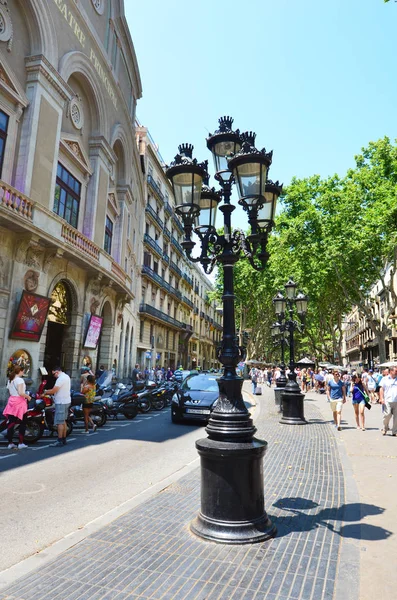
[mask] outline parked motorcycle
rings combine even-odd
[[[77,392],[71,391],[71,416],[73,423],[80,422],[84,423],[84,419],[83,404],[85,400],[84,394]],[[107,421],[107,409],[105,405],[100,401],[93,401],[90,416],[94,424],[98,427],[102,427]]]
[[[57,427],[54,423],[55,411],[55,406],[54,401],[52,396],[44,395],[45,396],[34,395],[33,393],[32,398],[35,403],[36,410],[41,411],[43,426],[44,424],[44,430],[47,429],[50,436],[57,432]],[[73,429],[73,416],[72,409],[69,407],[69,411],[66,421],[67,428],[66,432],[66,436],[68,436],[72,433]]]
[[[41,408],[36,408],[36,403],[31,401],[32,407],[29,408],[27,412],[26,425],[26,429],[24,437],[24,443],[29,444],[34,444],[43,436],[44,428],[45,427]],[[3,434],[6,438],[8,419],[3,416],[0,419],[0,434]],[[14,429],[14,433],[13,438],[17,440],[19,428],[18,423]]]
[[[115,388],[105,389],[104,394],[100,400],[103,405],[106,406],[108,414],[115,419],[121,414],[128,419],[134,419],[138,413],[138,407],[137,398],[133,391],[129,389],[123,384],[119,383]]]

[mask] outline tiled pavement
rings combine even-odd
[[[156,599],[203,599],[330,600],[334,598],[341,538],[341,531],[345,499],[343,473],[334,433],[311,402],[306,402],[305,413],[311,424],[304,426],[280,425],[274,407],[273,390],[267,390],[260,401],[261,409],[256,424],[259,436],[269,442],[268,451],[264,459],[265,498],[267,511],[278,527],[277,537],[269,542],[242,546],[227,546],[201,541],[189,532],[189,523],[199,511],[199,468],[193,471],[163,491],[65,552],[43,568],[20,580],[3,592],[1,598],[9,600],[86,599],[95,600],[135,598]]]

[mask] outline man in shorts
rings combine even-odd
[[[341,413],[343,404],[346,402],[346,390],[342,380],[341,380],[339,371],[334,371],[333,378],[329,380],[327,386],[326,391],[328,400],[330,403],[331,409],[333,413],[334,424],[338,431],[342,430],[341,429]]]
[[[66,445],[66,435],[67,429],[66,420],[71,402],[71,381],[69,376],[63,372],[61,368],[57,366],[52,371],[52,373],[56,379],[56,383],[54,387],[44,392],[46,394],[53,394],[54,398],[55,410],[54,423],[57,427],[58,433],[58,439],[54,446],[60,447]]]
[[[383,377],[380,383],[380,389],[379,398],[382,405],[383,427],[381,431],[382,435],[386,435],[389,428],[391,417],[393,416],[392,436],[397,436],[397,367],[393,366],[389,370],[389,375]]]

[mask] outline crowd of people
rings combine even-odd
[[[380,370],[363,368],[361,372],[354,370],[331,369],[319,368],[315,370],[311,368],[295,368],[296,380],[304,394],[309,391],[325,393],[332,412],[334,424],[337,430],[341,431],[341,419],[343,405],[350,399],[352,403],[356,424],[358,430],[365,431],[365,409],[374,404],[382,404],[382,424],[381,433],[385,436],[389,430],[392,417],[393,421],[391,432],[393,436],[397,436],[397,366]],[[261,368],[252,367],[249,372],[252,385],[252,393],[256,393],[259,386],[265,384],[270,387],[277,384],[277,380],[281,375],[280,367],[266,368]],[[288,368],[284,371],[287,377],[290,372]]]

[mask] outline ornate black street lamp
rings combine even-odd
[[[295,330],[303,331],[305,318],[307,312],[308,298],[302,292],[296,293],[297,285],[291,278],[285,285],[285,296],[279,291],[273,299],[276,315],[278,320],[277,325],[277,332],[275,327],[272,328],[272,332],[281,333],[284,340],[284,332],[289,332],[289,349],[290,353],[288,381],[281,393],[281,403],[283,415],[279,423],[299,425],[308,423],[304,417],[304,396],[301,392],[296,380],[295,365],[295,358],[294,335]],[[295,307],[300,321],[294,320],[294,311]],[[282,363],[284,363],[283,349],[282,345]]]
[[[281,408],[282,404],[281,399],[281,393],[287,384],[287,380],[285,372],[286,365],[285,364],[285,347],[287,343],[285,337],[285,330],[281,323],[275,322],[271,327],[271,333],[273,341],[273,346],[281,346],[281,361],[279,365],[280,371],[280,376],[276,380],[276,386],[274,390],[275,398],[275,404],[281,413]]]
[[[191,525],[192,531],[203,538],[224,543],[237,544],[259,542],[274,536],[276,531],[265,511],[263,484],[263,459],[268,443],[253,437],[256,431],[242,397],[243,379],[237,376],[236,369],[238,363],[244,356],[244,349],[238,345],[235,326],[234,285],[233,269],[242,253],[256,270],[264,270],[268,257],[266,250],[268,236],[273,224],[277,199],[283,187],[266,179],[273,154],[255,148],[255,134],[232,130],[233,119],[225,116],[219,120],[219,129],[207,139],[207,146],[213,155],[216,172],[215,179],[220,185],[220,192],[208,187],[207,163],[198,163],[192,156],[192,146],[186,144],[179,147],[179,152],[166,173],[172,183],[177,203],[176,212],[181,216],[184,227],[184,240],[182,244],[189,259],[202,265],[206,273],[210,273],[216,264],[222,265],[224,274],[223,305],[223,336],[217,357],[224,367],[223,376],[218,380],[219,397],[206,429],[208,437],[195,442],[201,458],[201,511]],[[247,237],[240,229],[231,229],[231,214],[236,208],[231,201],[232,187],[235,182],[238,188],[239,202],[247,213],[251,230]],[[223,234],[218,233],[215,228],[215,212],[222,199],[219,209],[223,214]],[[193,233],[199,237],[200,255],[193,258],[192,252],[196,242],[192,240]]]

